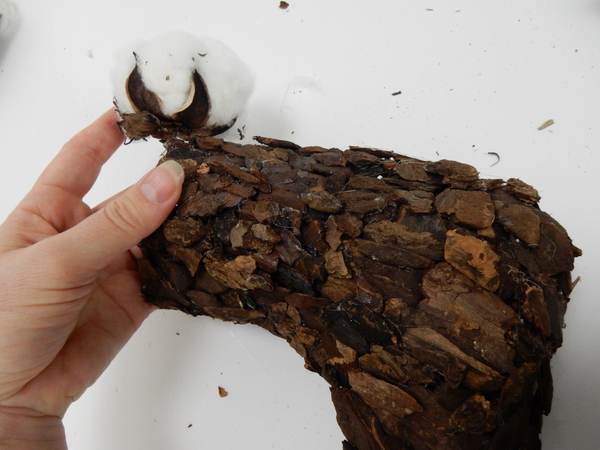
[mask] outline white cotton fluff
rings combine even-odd
[[[209,126],[226,124],[237,117],[245,106],[252,92],[254,84],[253,77],[248,67],[231,49],[221,42],[207,37],[198,37],[186,32],[178,31],[156,37],[148,41],[136,43],[119,54],[112,76],[115,100],[121,113],[133,113],[134,110],[127,97],[126,88],[126,80],[134,69],[137,61],[144,86],[160,98],[162,111],[167,117],[186,108],[192,86],[192,75],[195,69],[204,80],[210,100],[209,117],[205,125]]]
[[[6,33],[10,30],[11,26],[14,22],[15,15],[16,13],[14,5],[10,1],[6,0],[0,0],[0,36]]]

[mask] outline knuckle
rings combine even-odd
[[[104,209],[105,213],[105,217],[109,224],[124,233],[129,234],[138,230],[144,225],[140,217],[139,210],[133,202],[124,199],[120,199],[113,202]]]

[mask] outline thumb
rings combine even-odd
[[[172,160],[168,160],[151,171],[136,184],[79,224],[58,236],[66,240],[65,244],[70,247],[65,254],[80,260],[74,262],[84,269],[100,270],[117,256],[131,249],[160,226],[171,212],[179,198],[184,177],[184,171],[178,163]]]

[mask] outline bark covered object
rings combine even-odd
[[[258,145],[240,145],[212,137],[199,137],[191,141],[167,140],[165,158],[179,160],[187,175],[180,201],[164,225],[140,244],[144,254],[140,267],[146,299],[157,306],[239,323],[254,323],[283,338],[305,359],[306,368],[319,374],[329,383],[346,450],[453,449],[539,449],[542,414],[549,414],[552,398],[551,357],[562,342],[563,319],[572,285],[570,275],[575,257],[580,254],[561,225],[538,207],[539,197],[535,189],[518,180],[481,180],[472,166],[452,161],[425,162],[386,151],[364,148],[336,149],[301,147],[290,142],[257,137]]]

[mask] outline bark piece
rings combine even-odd
[[[433,177],[428,173],[425,167],[427,163],[420,161],[409,160],[399,163],[395,164],[394,171],[402,178],[406,180],[420,182],[425,183],[429,183],[433,181]]]
[[[487,242],[472,236],[464,235],[455,230],[451,230],[446,233],[445,254],[445,258],[451,265],[486,289],[492,292],[498,289],[500,280],[497,266],[499,259],[498,255],[493,251]]]
[[[406,416],[423,411],[422,406],[409,394],[400,388],[394,385],[378,379],[366,373],[362,372],[353,371],[349,373],[349,383],[353,391],[357,393],[366,404],[371,408],[382,424],[384,429],[391,430],[395,429],[395,423]]]
[[[511,178],[507,181],[505,189],[512,194],[517,198],[527,203],[535,203],[539,202],[541,198],[537,190],[531,186],[524,182],[515,178]]]
[[[328,244],[333,251],[338,249],[344,235],[351,238],[355,238],[360,235],[363,227],[362,221],[353,215],[348,213],[328,217],[326,224],[326,239]]]
[[[504,372],[510,371],[513,366],[514,351],[510,341],[506,340],[505,335],[517,322],[518,318],[515,312],[494,294],[482,288],[467,277],[455,270],[448,263],[440,263],[434,268],[428,271],[423,279],[424,300],[419,303],[416,323],[422,326],[427,326],[438,331],[459,347],[463,352]]]
[[[433,208],[434,197],[432,193],[421,190],[406,191],[404,190],[393,190],[385,196],[388,202],[397,202],[401,204],[405,204],[408,206],[408,210],[412,213],[419,214],[423,214],[430,213]]]
[[[325,254],[325,269],[329,274],[331,276],[337,278],[351,278],[352,276],[349,271],[344,260],[343,252],[339,251],[330,251]]]
[[[527,320],[534,324],[545,336],[550,336],[551,330],[550,318],[545,300],[543,291],[540,287],[526,283],[525,284],[525,299],[523,302],[523,313]]]
[[[327,191],[319,191],[317,192],[310,192],[305,194],[301,194],[300,197],[309,207],[318,211],[331,214],[335,214],[341,212],[343,208],[342,202]]]
[[[380,244],[396,245],[432,260],[438,261],[442,259],[444,251],[442,242],[436,239],[432,233],[420,231],[414,231],[405,225],[387,220],[381,221],[367,225],[364,229],[365,235],[370,239]]]
[[[529,206],[517,204],[511,204],[505,207],[501,206],[498,212],[498,221],[510,232],[530,246],[538,245],[541,234],[541,222],[539,217]]]
[[[377,418],[370,408],[360,399],[358,395],[348,389],[340,388],[336,389],[331,389],[332,397],[337,414],[337,420],[344,434],[349,441],[344,444],[345,449],[351,448],[363,450],[392,450],[392,447],[385,446],[382,441],[385,434]],[[402,447],[398,447],[397,450],[402,450]],[[408,445],[404,448],[408,450]]]
[[[360,256],[370,257],[375,261],[394,266],[417,269],[423,269],[433,266],[433,261],[416,253],[414,253],[401,247],[387,244],[379,244],[368,240],[360,239],[356,239],[351,242],[356,245],[347,245],[348,250]]]
[[[182,262],[188,270],[191,276],[194,277],[198,269],[203,258],[202,253],[194,249],[177,246],[169,246],[166,250],[173,258]]]
[[[232,248],[241,248],[255,251],[264,255],[271,253],[275,245],[281,241],[281,237],[276,233],[267,225],[260,223],[254,223],[247,221],[240,221],[230,232],[230,241]]]
[[[398,347],[390,346],[384,348],[380,346],[371,346],[371,352],[360,357],[359,361],[361,369],[377,378],[382,379],[396,385],[414,382],[425,384],[433,382],[435,377],[432,371],[424,368],[421,361],[400,350]]]
[[[381,194],[367,191],[351,191],[340,192],[339,196],[344,206],[346,211],[362,215],[374,211],[383,209],[387,204],[386,196]]]
[[[449,215],[452,221],[471,228],[480,229],[484,229],[490,227],[495,220],[494,206],[490,195],[482,191],[468,191],[457,189],[448,189],[437,195],[435,202],[435,207],[440,213]]]
[[[495,427],[496,415],[491,406],[490,402],[481,394],[475,394],[468,399],[458,408],[453,412],[449,422],[449,428],[461,432],[466,432],[472,434],[482,434],[490,431]]]
[[[163,232],[167,241],[184,246],[188,246],[204,237],[205,231],[202,221],[189,218],[184,219],[179,217],[175,217],[167,221],[166,221],[163,228]]]
[[[254,259],[249,256],[240,256],[230,261],[223,260],[211,255],[207,255],[204,262],[208,273],[225,286],[235,289],[259,289],[272,290],[273,286],[270,278],[267,274],[261,275],[253,273],[257,267]]]
[[[223,388],[224,387],[218,386],[218,392],[220,397],[223,398],[227,396],[228,396],[228,391]]]
[[[442,182],[453,188],[464,189],[471,187],[478,181],[478,171],[473,167],[466,164],[448,160],[441,160],[437,162],[432,162],[425,165],[425,170],[428,172],[438,174],[444,177],[443,178]]]
[[[435,368],[440,372],[451,387],[456,388],[462,383],[472,391],[492,392],[502,387],[504,380],[500,373],[462,352],[459,347],[455,345],[443,336],[430,328],[410,328],[403,336],[403,342],[408,351],[417,359]]]

